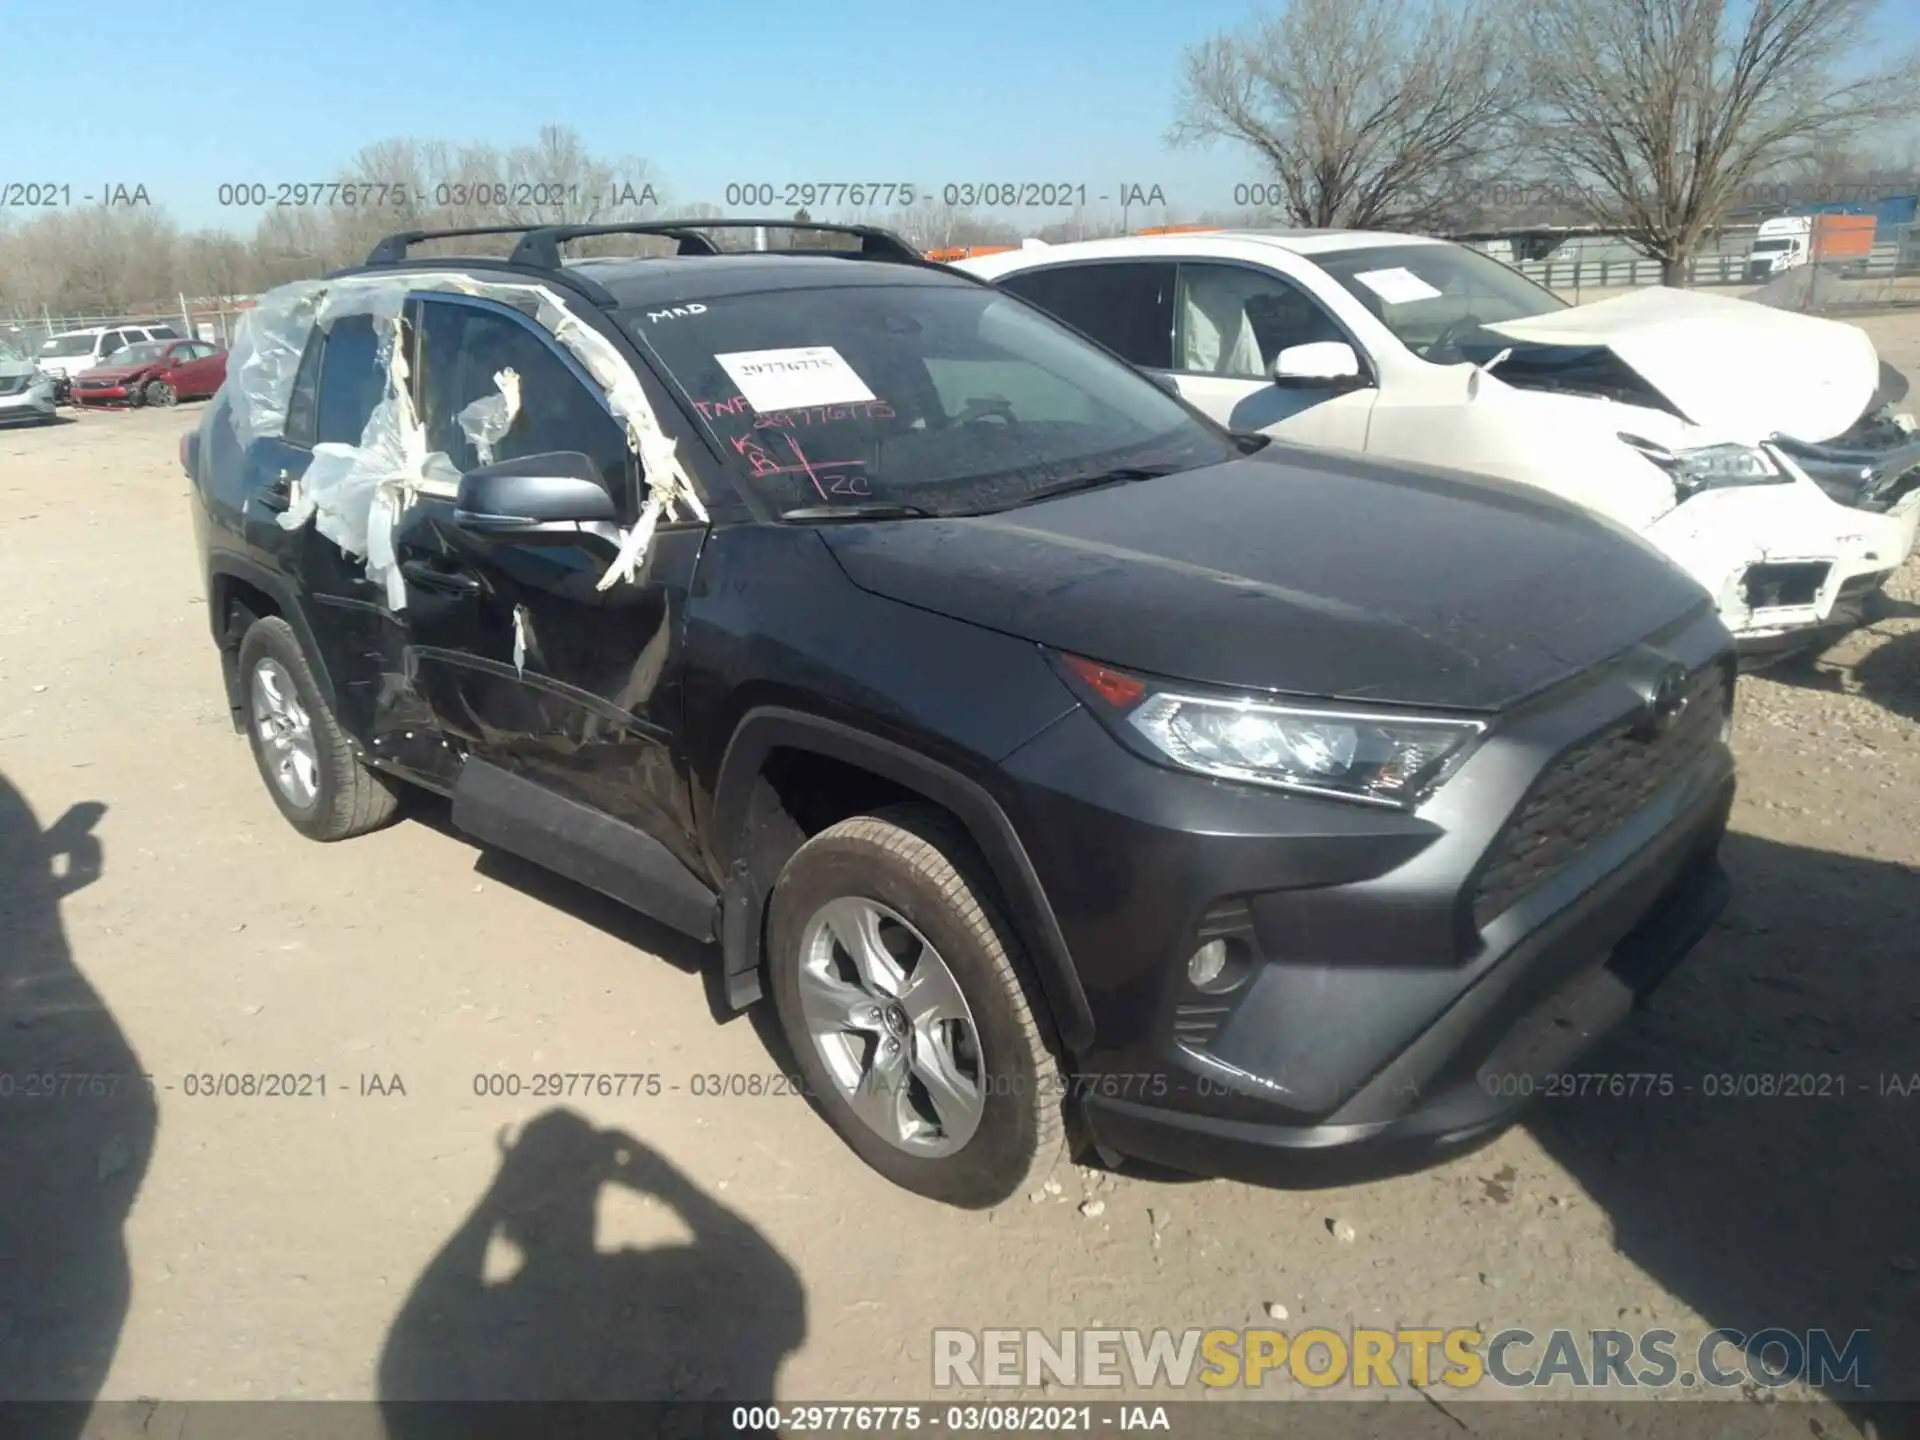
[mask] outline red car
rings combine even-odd
[[[97,367],[81,372],[72,382],[72,399],[77,403],[119,402],[136,406],[149,403],[170,406],[181,400],[212,397],[226,378],[227,353],[206,342],[191,340],[151,340],[138,342],[118,350]]]

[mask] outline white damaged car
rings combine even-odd
[[[1920,440],[1911,417],[1895,409],[1907,386],[1858,327],[1722,296],[1654,287],[1575,307],[1489,256],[1449,242],[1395,234],[1325,231],[1211,231],[1047,245],[1038,242],[957,262],[1092,336],[1233,429],[1491,474],[1540,486],[1620,521],[1660,547],[1715,595],[1723,619],[1749,656],[1791,651],[1860,622],[1866,601],[1911,554],[1920,524]]]

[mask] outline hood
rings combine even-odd
[[[1710,601],[1693,581],[1631,533],[1530,486],[1275,444],[1257,455],[1156,480],[1119,483],[989,516],[913,520],[824,528],[820,533],[854,583],[870,592],[1089,658],[1177,680],[1332,698],[1495,712],[1589,667]]]
[[[1740,299],[1655,286],[1598,302],[1484,327],[1487,331],[1530,346],[1608,349],[1692,422],[1752,444],[1777,434],[1816,443],[1844,432],[1869,408],[1879,382],[1879,359],[1870,338],[1854,325],[1786,311]]]
[[[24,359],[14,359],[0,356],[0,379],[13,379],[34,374],[37,368],[33,361]]]

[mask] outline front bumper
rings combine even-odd
[[[0,425],[35,422],[52,418],[56,412],[55,388],[50,385],[41,385],[28,390],[8,395],[0,395]]]
[[[1541,798],[1594,757],[1635,704],[1628,657],[1505,716],[1449,783],[1413,815],[1226,784],[1146,764],[1119,746],[1084,709],[1055,724],[1003,763],[1017,790],[1006,801],[1057,915],[1094,1018],[1094,1041],[1074,1058],[1075,1092],[1092,1139],[1115,1152],[1203,1173],[1298,1181],[1447,1151],[1507,1123],[1524,1103],[1513,1086],[1487,1084],[1488,1066],[1550,1068],[1564,1064],[1661,979],[1719,914],[1726,888],[1715,859],[1734,785],[1719,709],[1697,712],[1712,733],[1687,732],[1687,749],[1616,785],[1632,804],[1602,825],[1588,797],[1542,825],[1554,860],[1529,872],[1532,838],[1515,850],[1515,831]],[[1705,612],[1656,644],[1692,672],[1728,686],[1724,630]],[[1186,959],[1207,936],[1231,936],[1253,960],[1231,994],[1202,994],[1187,977]]]
[[[1920,487],[1877,493],[1885,508],[1840,503],[1787,454],[1769,446],[1776,461],[1793,477],[1791,483],[1733,487],[1696,494],[1656,521],[1647,535],[1714,595],[1722,619],[1744,655],[1781,655],[1834,638],[1862,622],[1865,601],[1912,555],[1920,528]]]
[[[123,402],[128,399],[133,387],[125,383],[90,383],[83,377],[73,383],[71,390],[72,400],[77,404],[115,402]]]

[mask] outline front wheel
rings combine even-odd
[[[1042,1179],[1064,1153],[1060,1077],[1023,984],[1019,941],[1001,915],[990,880],[966,836],[938,810],[914,804],[847,819],[813,836],[790,858],[773,892],[769,925],[769,960],[775,1008],[811,1099],[824,1118],[871,1167],[908,1190],[961,1208],[988,1208]]]
[[[162,380],[154,380],[145,387],[145,401],[153,405],[163,407],[171,407],[178,403],[178,393],[172,385]]]

